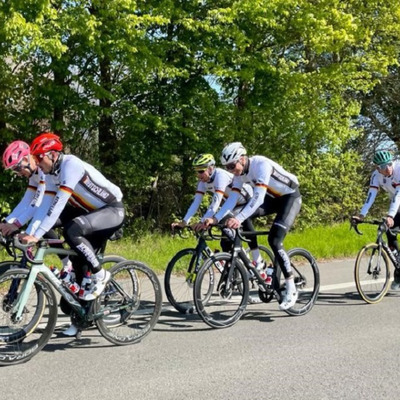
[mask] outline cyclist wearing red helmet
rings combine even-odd
[[[66,242],[79,254],[79,259],[72,262],[79,281],[89,270],[92,274],[92,284],[88,290],[80,294],[80,298],[87,301],[94,300],[103,290],[110,277],[110,273],[102,268],[96,256],[96,252],[101,246],[104,240],[110,236],[121,227],[125,216],[125,212],[122,200],[123,195],[120,189],[101,174],[97,169],[73,155],[66,155],[62,153],[63,146],[59,137],[53,133],[43,133],[34,139],[31,145],[31,153],[36,159],[40,168],[55,179],[58,189],[53,201],[35,233],[21,238],[25,242],[37,242],[58,220],[63,225]]]

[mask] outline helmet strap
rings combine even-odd
[[[54,152],[52,152],[51,155],[51,157],[49,157],[52,161],[52,168],[50,172],[51,175],[55,175],[58,174],[63,157],[63,153],[59,152],[57,152],[58,157],[56,158],[58,159],[54,160]]]

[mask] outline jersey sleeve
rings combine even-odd
[[[53,200],[48,208],[45,216],[40,225],[36,230],[34,234],[35,238],[40,238],[53,227],[58,218],[65,207],[76,186],[85,173],[85,169],[83,163],[78,159],[69,159],[68,161],[62,164],[60,175],[60,185]]]
[[[199,208],[202,201],[203,197],[206,192],[206,187],[204,183],[200,181],[198,184],[194,199],[193,200],[183,219],[183,221],[187,224],[188,224],[190,220],[195,214]]]
[[[377,175],[375,171],[372,175],[370,180],[370,184],[366,200],[364,204],[361,209],[360,214],[365,217],[368,213],[376,198],[377,194],[379,190],[379,183]]]
[[[35,211],[35,206],[40,203],[44,195],[45,187],[44,177],[40,175],[39,179],[31,177],[29,180],[28,186],[25,193],[23,197],[19,203],[5,220],[9,223],[13,223],[18,226],[22,226],[28,222],[32,217]]]
[[[393,183],[395,188],[395,193],[392,199],[389,207],[388,216],[394,218],[397,213],[398,213],[400,205],[400,169],[394,171],[394,181]]]
[[[259,184],[261,185],[256,185],[253,192],[253,196],[247,204],[242,210],[236,217],[241,223],[255,213],[256,210],[263,204],[266,193],[266,191],[267,187],[263,184]]]

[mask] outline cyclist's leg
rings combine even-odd
[[[388,241],[388,244],[391,250],[395,250],[396,256],[397,266],[394,271],[393,277],[393,281],[391,285],[391,289],[394,290],[400,290],[400,268],[399,270],[400,262],[399,246],[398,244],[397,235],[393,234],[389,231],[386,232],[386,233]],[[394,228],[400,226],[400,213],[397,213],[394,218]]]

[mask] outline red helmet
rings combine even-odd
[[[56,134],[49,132],[45,133],[42,133],[33,140],[31,144],[30,149],[32,155],[37,155],[44,154],[50,151],[60,151],[64,148],[59,138]]]
[[[2,160],[4,169],[8,169],[12,168],[16,166],[20,163],[22,159],[30,154],[30,149],[27,143],[23,141],[18,140],[11,143],[6,149],[3,154]]]

